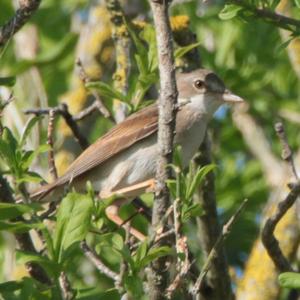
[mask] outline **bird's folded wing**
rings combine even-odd
[[[153,104],[133,114],[121,123],[112,128],[109,132],[100,138],[83,152],[70,166],[64,175],[59,178],[54,182],[33,193],[33,197],[40,196],[39,198],[41,198],[58,186],[60,186],[72,181],[72,180],[97,166],[99,166],[110,158],[123,151],[139,141],[156,132],[158,128],[158,109],[156,104]]]

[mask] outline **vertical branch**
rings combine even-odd
[[[126,26],[124,22],[124,16],[119,0],[107,0],[107,7],[111,15],[112,29],[112,36],[115,44],[116,60],[116,70],[113,76],[115,88],[125,95],[128,91],[128,82],[130,67],[130,43],[129,34]],[[126,118],[127,112],[127,106],[118,99],[114,99],[115,118],[118,123],[122,121]]]
[[[152,219],[152,225],[154,229],[158,225],[165,214],[170,204],[169,197],[169,192],[165,181],[170,177],[171,171],[167,166],[172,160],[172,152],[176,115],[177,91],[175,75],[173,52],[172,36],[171,31],[168,13],[168,1],[163,0],[157,1],[152,0],[150,3],[152,9],[156,34],[158,52],[160,79],[159,118],[158,143],[159,151],[159,155],[157,163],[156,180],[156,188]],[[168,278],[167,257],[163,257],[153,262],[151,268],[151,276],[149,276],[149,281],[151,293],[150,299],[165,299],[164,295],[168,282]],[[158,246],[165,245],[168,240],[162,239],[158,242]]]
[[[50,173],[53,178],[53,180],[56,180],[58,176],[56,167],[55,165],[54,152],[53,147],[54,149],[53,140],[54,121],[55,117],[55,111],[54,109],[50,109],[49,114],[48,128],[47,135],[47,143],[50,147],[50,149],[48,155],[48,161],[49,169]]]
[[[204,211],[203,215],[198,220],[200,231],[199,233],[205,258],[207,259],[210,252],[214,246],[218,238],[222,233],[221,227],[218,219],[216,201],[214,182],[214,175],[211,171],[206,177],[201,192],[200,201]],[[202,299],[227,299],[229,300],[233,298],[231,287],[231,283],[224,249],[225,248],[221,247],[217,249],[217,253],[210,264],[210,269],[207,275],[207,288],[200,290],[200,292]],[[198,158],[197,163],[203,166],[211,163],[210,148],[208,137],[206,137],[201,147],[201,156]]]

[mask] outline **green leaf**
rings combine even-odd
[[[198,169],[193,179],[191,184],[188,188],[186,192],[186,199],[190,199],[193,195],[194,194],[196,189],[202,182],[207,174],[215,168],[216,166],[212,164],[210,164]]]
[[[143,282],[142,281],[140,277],[126,274],[126,276],[124,276],[124,283],[126,291],[129,292],[129,295],[132,295],[134,299],[138,299],[142,297],[144,294]]]
[[[33,253],[19,250],[17,250],[16,253],[16,258],[18,263],[24,264],[30,262],[34,262],[38,264],[44,268],[50,276],[59,276],[61,269],[60,265],[50,260],[48,257]]]
[[[16,169],[17,167],[16,155],[18,144],[11,131],[6,127],[3,129],[3,133],[0,139],[0,154],[6,161],[10,168]]]
[[[101,246],[108,245],[108,246],[118,250],[120,250],[124,247],[124,243],[123,239],[121,235],[117,233],[113,233],[109,232],[109,233],[102,234],[99,238],[99,243]]]
[[[175,167],[177,166],[181,169],[183,169],[182,152],[182,147],[179,145],[177,145],[174,150],[173,156],[173,160]]]
[[[15,233],[22,233],[30,231],[32,229],[42,229],[44,228],[44,224],[42,223],[33,223],[15,222],[6,222],[0,221],[0,231],[7,231]]]
[[[299,273],[289,272],[284,272],[286,273],[281,273],[278,278],[280,286],[287,288],[296,289],[300,289],[300,275]]]
[[[137,51],[137,54],[135,54],[135,57],[139,71],[141,74],[145,75],[150,72],[149,71],[148,52],[148,50],[140,39],[136,34],[134,30],[135,29],[132,29],[129,23],[126,23],[127,29],[132,39]]]
[[[148,50],[148,67],[147,69],[151,72],[152,72],[156,71],[158,67],[158,63],[157,46],[155,30],[153,26],[148,24],[149,25],[146,25],[142,32],[140,34],[141,38],[147,43],[149,49]]]
[[[146,77],[148,73],[148,61],[145,61],[145,57],[142,56],[138,54],[135,54],[134,56],[135,58],[138,69],[138,70],[141,75]]]
[[[232,4],[226,4],[222,10],[219,14],[219,18],[223,20],[228,20],[233,18],[237,15],[240,10],[242,10],[242,7]]]
[[[20,148],[21,148],[25,145],[26,141],[26,140],[31,132],[36,123],[42,119],[44,117],[40,116],[35,116],[28,120],[23,131],[20,142]]]
[[[18,183],[18,184],[26,182],[28,183],[32,182],[33,183],[39,183],[44,180],[43,179],[38,173],[32,172],[27,172],[26,174],[22,174],[22,176],[15,181]]]
[[[295,37],[292,37],[290,38],[286,41],[282,43],[278,46],[276,50],[278,51],[276,52],[280,52],[288,47],[290,43]]]
[[[27,213],[40,210],[43,209],[41,205],[35,204],[20,204],[4,203],[0,203],[0,220],[14,219],[15,218],[24,214],[25,213]],[[2,202],[3,200],[4,199],[0,199]]]
[[[203,213],[203,209],[201,205],[197,203],[196,203],[189,206],[183,205],[182,212],[182,221],[184,222],[188,221],[191,217],[197,217],[202,215]]]
[[[22,282],[18,281],[6,281],[8,282],[0,283],[0,293],[5,292],[11,292],[21,289],[23,285]]]
[[[294,0],[295,2],[296,7],[300,8],[300,0]]]
[[[8,77],[0,77],[0,86],[7,86],[11,87],[15,85],[16,81],[16,77],[12,76]]]
[[[23,171],[27,171],[27,170],[32,163],[33,161],[39,154],[49,151],[51,147],[47,144],[42,144],[44,145],[40,145],[35,151],[27,151],[23,154],[22,159],[21,166],[23,170]]]
[[[132,273],[136,273],[136,271],[139,271],[138,266],[139,268],[139,264],[136,264],[133,258],[129,249],[125,244],[122,249],[119,249],[121,250],[115,248],[115,249],[122,257],[128,264],[132,272]]]
[[[138,248],[134,257],[135,261],[135,262],[139,262],[146,256],[147,252],[147,241],[145,241],[141,243]]]
[[[193,49],[201,45],[202,42],[196,42],[198,43],[194,43],[187,46],[177,48],[174,53],[175,58],[180,58]]]
[[[84,85],[89,89],[93,89],[93,88],[98,90],[101,96],[108,97],[108,98],[122,100],[120,101],[126,102],[127,100],[126,96],[121,93],[109,85],[103,82],[99,81],[92,81],[94,82],[89,82]]]
[[[147,257],[144,257],[140,263],[140,268],[144,268],[146,266],[154,260],[160,257],[171,255],[175,254],[171,247],[165,246],[161,246],[163,247],[159,247],[151,248],[148,252],[146,256]]]
[[[71,192],[63,199],[57,213],[57,220],[56,227],[54,232],[53,245],[55,254],[55,258],[59,263],[62,262],[64,253],[75,243],[80,241],[84,239],[87,233],[89,228],[93,205],[92,199],[87,195],[80,194],[73,192]]]
[[[177,188],[177,184],[176,180],[172,179],[170,179],[166,181],[167,185],[173,199],[174,198],[175,200],[176,196]]]

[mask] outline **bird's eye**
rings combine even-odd
[[[201,89],[204,88],[205,85],[203,81],[198,79],[199,80],[195,80],[194,85],[197,89]]]

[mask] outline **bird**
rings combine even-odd
[[[69,167],[64,174],[51,183],[42,186],[30,195],[31,199],[39,201],[54,201],[62,195],[65,187],[74,187],[77,192],[85,192],[87,180],[91,182],[93,189],[97,191],[100,199],[106,198],[114,194],[120,194],[124,198],[131,200],[148,190],[153,189],[156,170],[156,162],[159,154],[157,141],[159,105],[155,103],[132,114],[122,122],[116,125],[104,135],[82,152]],[[176,117],[174,144],[180,145],[182,149],[182,157],[183,165],[187,166],[203,141],[208,123],[217,109],[225,103],[240,103],[244,100],[226,88],[223,82],[213,71],[205,69],[199,69],[186,73],[176,73],[176,79],[178,94],[178,109]],[[108,209],[107,214],[109,218],[119,225],[123,222],[116,214],[121,201]],[[132,229],[134,235],[138,235],[140,240],[144,238]]]

